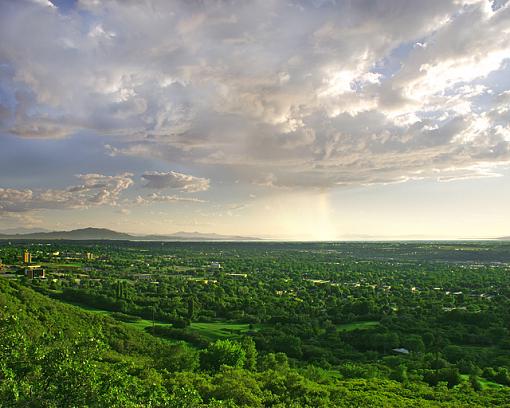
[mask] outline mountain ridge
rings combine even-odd
[[[119,232],[104,228],[87,227],[85,228],[77,229],[66,231],[58,231],[40,232],[16,234],[6,234],[0,233],[0,239],[11,239],[42,240],[46,239],[53,240],[116,240],[139,241],[238,241],[244,241],[259,240],[259,238],[250,237],[222,235],[214,233],[184,232],[183,231],[171,234],[163,235],[154,234],[144,235],[137,235]]]
[[[51,232],[50,230],[43,228],[28,228],[21,227],[17,228],[10,228],[2,229],[0,230],[0,234],[7,235],[25,234],[34,233]]]

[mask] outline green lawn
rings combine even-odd
[[[481,385],[482,385],[482,389],[493,388],[501,388],[505,386],[489,380],[488,380],[482,377],[478,377],[478,379]],[[469,375],[465,374],[461,374],[461,378],[466,381],[469,380]]]
[[[63,263],[45,262],[40,262],[41,266],[47,267],[58,268],[80,268],[82,267],[82,263]]]
[[[243,333],[249,331],[249,324],[241,324],[222,322],[215,322],[211,323],[192,323],[189,328],[196,331],[205,337],[213,341],[218,339],[227,338],[234,338],[238,337]],[[123,323],[141,330],[144,330],[148,327],[152,327],[152,321],[148,320],[142,319],[134,322],[121,322]],[[170,326],[172,325],[168,323],[155,321],[157,325]],[[111,314],[110,312],[98,311],[107,314]]]
[[[121,322],[135,328],[142,330],[145,330],[146,327],[149,327],[153,325],[153,324],[152,320],[141,319],[133,322]],[[163,322],[155,321],[156,326],[157,325],[164,326],[171,326],[171,324]]]
[[[145,330],[145,328],[153,324],[152,320],[141,319],[133,322],[125,322],[120,320],[114,319],[119,322],[138,329],[141,330]],[[76,303],[66,302],[87,311],[98,314],[111,316],[113,312],[101,309],[94,308],[89,306]],[[159,325],[163,325],[170,326],[170,324],[163,322],[159,321],[155,321],[155,324]]]
[[[198,332],[202,335],[212,340],[215,340],[223,338],[234,338],[238,337],[242,334],[250,330],[249,324],[243,324],[223,322],[213,322],[211,323],[192,323],[190,328]],[[254,329],[255,330],[259,328],[256,325]]]
[[[190,327],[192,330],[196,331],[205,337],[213,341],[218,339],[227,338],[238,338],[241,334],[250,330],[249,324],[243,324],[223,322],[211,322],[209,323],[192,323]],[[119,322],[138,329],[140,330],[144,330],[148,327],[152,326],[152,320],[141,319],[134,322],[125,322],[118,320]],[[75,303],[70,303],[76,306],[87,311],[103,315],[112,315],[111,311],[99,309],[88,306]],[[171,326],[171,324],[159,321],[155,321],[157,325]],[[260,329],[260,325],[256,325],[254,330]]]
[[[364,329],[368,329],[373,328],[379,325],[379,322],[375,321],[366,321],[362,322],[355,322],[337,325],[337,329],[340,331],[351,331],[359,329],[361,330]]]
[[[110,315],[112,312],[105,310],[99,309],[89,306],[77,303],[65,301],[61,301],[64,303],[70,304],[84,310],[95,313],[105,315]]]
[[[504,385],[496,383],[497,382],[490,381],[483,378],[480,378],[479,380],[481,384],[483,389],[492,388],[500,388],[504,387]]]

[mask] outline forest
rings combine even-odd
[[[467,407],[510,406],[510,242],[341,242],[337,243],[223,242],[138,242],[120,241],[42,242],[0,241],[0,406],[11,407],[382,407]],[[30,262],[25,262],[24,250],[31,254]],[[31,269],[45,272],[35,276]]]

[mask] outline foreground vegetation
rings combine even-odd
[[[314,244],[72,243],[31,244],[34,263],[47,263],[45,279],[27,279],[20,258],[25,243],[0,246],[0,257],[5,265],[0,282],[0,406],[69,407],[73,406],[164,407],[266,407],[387,407],[465,407],[510,406],[510,343],[509,339],[510,269],[505,259],[510,247],[500,243]]]

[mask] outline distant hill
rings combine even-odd
[[[500,240],[510,240],[510,236],[505,236],[507,237],[500,237],[496,239]]]
[[[143,240],[168,241],[176,241],[174,240],[183,241],[189,240],[192,241],[213,241],[217,240],[228,241],[238,241],[253,240],[257,240],[260,238],[237,236],[230,236],[211,233],[187,232],[177,232],[177,233],[166,235],[149,235],[137,238]]]
[[[4,233],[0,234],[0,239],[38,240],[119,240],[142,241],[234,241],[257,240],[256,238],[237,236],[228,236],[211,233],[207,234],[195,232],[182,232],[166,235],[154,235],[138,236],[119,232],[103,228],[94,228],[91,227],[87,228],[79,229],[68,231],[41,232],[13,234],[11,233],[6,234]]]
[[[42,228],[25,228],[22,227],[18,228],[11,228],[0,230],[0,234],[6,235],[23,234],[35,233],[46,232],[51,232],[50,230]]]
[[[89,228],[79,229],[68,231],[40,232],[24,234],[9,234],[0,236],[3,239],[32,239],[37,240],[41,239],[56,240],[128,240],[133,238],[131,235],[101,228]]]

